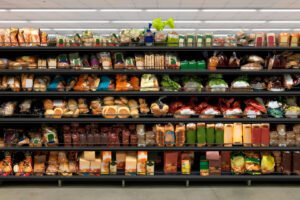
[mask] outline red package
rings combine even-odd
[[[176,174],[177,172],[178,153],[179,152],[175,152],[173,151],[171,152],[164,152],[164,173],[167,174]]]

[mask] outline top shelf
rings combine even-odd
[[[88,51],[92,52],[105,51],[200,51],[198,52],[205,51],[216,51],[214,50],[223,51],[287,51],[285,50],[292,51],[300,51],[300,47],[176,47],[154,46],[150,47],[144,46],[129,46],[107,47],[82,47],[84,46],[78,47],[55,47],[49,46],[47,47],[0,47],[0,52],[56,52],[84,52]]]

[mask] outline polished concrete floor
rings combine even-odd
[[[247,186],[243,183],[239,184],[212,184],[208,185],[203,183],[200,185],[193,184],[188,187],[179,184],[171,185],[134,183],[128,184],[123,188],[118,184],[111,185],[87,184],[78,184],[74,185],[66,184],[61,187],[58,187],[54,184],[49,184],[43,183],[38,185],[27,184],[23,185],[19,184],[2,184],[0,187],[0,200],[12,199],[17,200],[54,200],[52,199],[59,200],[100,200],[104,199],[115,200],[168,200],[193,200],[197,199],[212,200],[258,200],[262,199],[283,200],[300,200],[300,184],[294,184],[290,185],[282,184],[255,184],[251,186]]]

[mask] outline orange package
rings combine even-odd
[[[130,79],[131,86],[133,87],[133,90],[138,91],[139,91],[140,87],[139,85],[140,81],[138,77],[136,76],[132,76]]]

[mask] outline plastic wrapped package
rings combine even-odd
[[[185,132],[185,125],[183,124],[177,124],[175,128],[175,146],[178,147],[184,146],[186,137],[185,134],[186,130]]]
[[[137,134],[131,134],[130,137],[130,145],[133,146],[137,146],[138,142],[138,138]]]
[[[283,32],[279,34],[279,47],[289,47],[290,45],[290,34],[285,32]]]
[[[130,132],[127,130],[123,130],[122,133],[122,145],[125,146],[129,146],[130,140]]]
[[[43,142],[45,146],[54,146],[58,145],[59,140],[58,142],[57,130],[55,128],[47,126],[45,126],[42,128],[43,138]]]
[[[40,154],[35,154],[34,157],[34,162],[33,167],[34,165],[33,172],[35,176],[43,176],[44,172],[45,174],[46,168],[46,155],[42,154],[38,155]]]
[[[254,175],[259,175],[261,172],[261,165],[260,154],[257,152],[246,152],[245,155],[245,171],[247,174]]]
[[[140,124],[136,126],[136,131],[138,138],[138,146],[141,147],[145,147],[146,145],[146,140],[144,139],[146,139],[145,135],[146,137],[145,132],[145,126],[141,124]]]
[[[299,33],[291,33],[290,46],[291,47],[298,47],[299,45]]]
[[[165,127],[159,124],[157,124],[154,129],[156,141],[157,146],[161,147],[165,146],[164,134],[165,132]]]
[[[269,153],[262,153],[261,160],[261,173],[264,174],[269,174],[274,173],[275,169],[275,160],[273,156]]]
[[[146,137],[145,142],[146,142],[146,146],[154,146],[156,144],[155,137],[155,133],[152,131],[146,131],[145,133]]]
[[[192,123],[188,123],[186,126],[186,144],[189,146],[195,146],[196,142],[196,124]]]
[[[178,46],[179,42],[179,37],[178,33],[174,32],[169,32],[167,38],[167,45],[170,46],[174,46],[172,47],[176,46],[174,47]]]
[[[175,132],[174,127],[173,125],[169,123],[170,124],[166,124],[164,130],[165,131],[164,136],[164,140],[165,146],[170,147],[174,146],[175,144]]]
[[[73,69],[81,69],[83,66],[82,61],[79,55],[79,53],[70,53],[69,55],[70,67]]]
[[[215,124],[206,124],[206,137],[207,145],[209,146],[213,146],[216,142],[215,128]]]
[[[245,170],[245,157],[243,153],[237,152],[236,153],[232,153],[231,158],[231,172],[234,174],[244,174]]]

